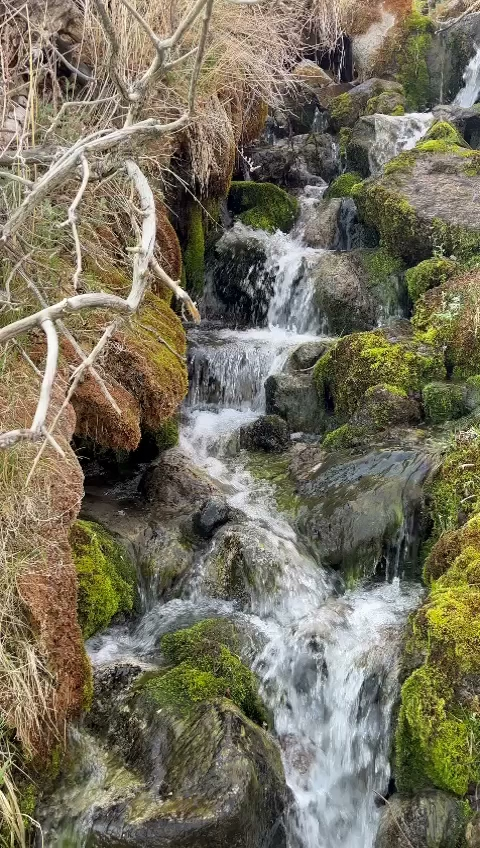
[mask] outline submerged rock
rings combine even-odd
[[[308,373],[283,373],[271,375],[265,383],[266,403],[266,410],[268,415],[279,416],[284,419],[292,432],[322,433],[326,425],[326,414],[324,406],[321,402],[315,387],[312,371]]]
[[[205,568],[205,581],[210,595],[225,600],[234,600],[243,609],[249,609],[258,591],[264,592],[273,592],[281,566],[278,550],[275,546],[269,533],[257,526],[250,523],[242,525],[230,525],[219,532],[216,537],[211,551],[206,559]]]
[[[218,497],[213,497],[208,499],[194,515],[192,522],[194,532],[202,538],[207,539],[211,538],[217,529],[227,523],[230,519],[232,515],[232,511],[229,505],[225,499]]]
[[[250,424],[240,427],[239,443],[241,448],[252,451],[259,450],[276,453],[285,450],[290,445],[290,433],[288,425],[285,420],[276,415],[269,415],[261,417]]]
[[[171,449],[161,454],[159,459],[147,469],[140,483],[140,491],[151,505],[153,513],[157,514],[163,518],[179,517],[193,514],[198,503],[217,493],[215,486],[205,473],[195,466],[192,461],[177,449]]]
[[[422,845],[431,848],[455,848],[462,843],[466,824],[465,810],[461,802],[445,792],[429,792],[412,797],[396,794],[391,797],[384,808],[374,848],[410,848]]]

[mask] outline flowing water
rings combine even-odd
[[[258,234],[264,243],[268,263],[275,280],[266,328],[245,330],[201,329],[192,334],[191,388],[179,447],[199,466],[203,467],[227,494],[231,505],[242,510],[255,534],[273,554],[280,575],[275,589],[264,590],[260,579],[247,612],[238,612],[233,604],[209,598],[200,556],[182,591],[182,597],[165,603],[152,602],[135,627],[114,626],[87,644],[94,667],[131,658],[151,663],[163,634],[207,617],[226,615],[236,619],[253,632],[261,634],[260,647],[252,658],[264,699],[273,712],[276,735],[281,745],[287,781],[294,798],[286,822],[289,848],[372,848],[378,824],[378,797],[386,793],[390,775],[389,759],[392,711],[398,692],[398,672],[402,635],[409,612],[420,602],[420,586],[400,580],[402,544],[392,551],[388,580],[345,590],[339,578],[308,556],[289,521],[276,510],[271,491],[254,480],[241,456],[229,456],[228,442],[241,424],[255,419],[264,409],[263,383],[269,374],[280,371],[290,351],[305,341],[318,340],[321,329],[312,306],[312,295],[307,276],[298,273],[310,260],[313,252],[302,244],[301,224],[293,236]],[[79,761],[90,760],[78,779],[84,789],[65,790],[55,811],[48,811],[43,822],[48,848],[85,846],[91,807],[101,796],[110,765],[107,756],[85,737],[88,754],[79,752]],[[305,215],[313,201],[307,191],[304,203]]]
[[[425,134],[435,119],[432,113],[411,113],[403,116],[373,115],[375,126],[375,139],[369,151],[369,162],[372,175],[378,174],[389,161],[404,150],[413,149]]]
[[[474,106],[480,94],[480,47],[476,46],[475,53],[469,63],[463,76],[464,85],[455,98],[454,105],[465,108],[470,108]]]

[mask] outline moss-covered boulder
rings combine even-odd
[[[401,116],[405,114],[406,108],[406,99],[404,94],[399,91],[385,91],[380,94],[373,97],[367,102],[366,115],[381,114],[392,116]]]
[[[368,104],[376,98],[385,93],[398,95],[399,98],[403,96],[403,89],[401,84],[391,80],[372,78],[333,99],[329,105],[328,109],[334,129],[338,130],[343,127],[353,127],[357,120],[364,114],[372,114],[368,110]],[[404,101],[397,100],[394,108]]]
[[[396,25],[392,27],[375,59],[374,69],[377,73],[393,75],[402,86],[402,90],[405,95],[405,104],[408,112],[425,111],[432,103],[432,89],[431,78],[428,61],[435,28],[432,20],[415,9],[407,16],[398,16]]]
[[[425,384],[434,379],[442,379],[445,375],[442,351],[415,334],[406,321],[397,326],[368,333],[357,333],[343,338],[319,360],[314,370],[314,376],[319,394],[327,405],[331,405],[339,421],[353,415],[359,408],[368,390],[380,384],[386,384],[411,395],[419,392]]]
[[[445,382],[433,382],[426,385],[422,391],[422,398],[426,421],[433,424],[440,424],[450,420],[458,419],[467,413],[466,396],[466,388],[464,385]]]
[[[376,227],[385,246],[394,254],[414,264],[430,257],[432,253],[439,250],[448,257],[453,255],[460,260],[469,260],[480,251],[480,210],[476,199],[480,186],[480,177],[477,152],[466,148],[450,138],[437,139],[430,137],[413,150],[404,152],[385,167],[382,175],[357,185],[352,192],[360,214],[365,223]]]
[[[474,430],[473,433],[459,436],[456,443],[447,453],[440,470],[430,488],[431,511],[433,522],[433,538],[438,539],[443,532],[457,528],[468,518],[480,510],[480,444],[477,434]]]
[[[324,195],[325,199],[350,197],[352,192],[353,186],[357,184],[363,180],[363,178],[359,173],[353,172],[345,172],[334,180],[328,188]]]
[[[317,310],[319,321],[323,322],[329,333],[336,335],[371,329],[386,321],[388,317],[402,315],[405,298],[401,261],[391,256],[386,250],[380,248],[375,250],[357,250],[349,252],[323,252],[318,258],[309,273],[314,289],[313,303]]]
[[[190,291],[197,296],[203,293],[205,274],[205,237],[203,221],[203,212],[202,207],[199,202],[194,202],[189,204],[188,211],[188,220],[186,224],[186,238],[183,253],[183,265],[187,286]]]
[[[150,505],[153,512],[157,514],[161,519],[192,515],[199,504],[217,492],[215,485],[205,472],[197,467],[178,449],[171,449],[162,453],[156,462],[148,467],[140,482],[140,490]]]
[[[436,288],[430,290],[417,302],[413,322],[416,327],[445,348],[445,360],[447,368],[454,378],[463,379],[477,375],[480,371],[480,336],[478,332],[478,318],[480,303],[480,271],[476,269],[459,277],[454,277]]]
[[[460,528],[444,532],[433,546],[425,561],[423,574],[426,585],[431,585],[440,579],[448,570],[450,575],[447,580],[447,584],[454,577],[457,582],[478,583],[480,578],[480,572],[477,568],[480,557],[480,516],[477,514]],[[474,566],[477,574],[471,573]],[[468,553],[468,561],[464,553]]]
[[[362,427],[366,427],[371,431],[380,431],[392,427],[403,427],[415,425],[420,423],[420,410],[417,402],[409,396],[405,390],[392,385],[382,383],[367,389],[361,402],[352,420],[352,424]]]
[[[458,272],[458,264],[444,257],[435,257],[423,261],[416,266],[407,270],[405,277],[409,294],[412,301],[417,301],[419,297],[430,289],[441,285]]]
[[[131,613],[134,604],[137,576],[135,566],[124,548],[100,525],[89,521],[77,520],[70,531],[70,543],[78,577],[78,616],[83,635],[86,639],[107,626],[116,614],[122,612]]]
[[[278,229],[288,233],[295,223],[299,210],[298,201],[279,187],[270,183],[240,182],[232,182],[228,199],[228,206],[231,212],[246,225],[256,229],[262,229],[268,232],[273,232]]]
[[[205,560],[205,583],[211,596],[225,600],[235,601],[240,608],[248,610],[255,606],[255,602],[262,593],[274,591],[280,574],[285,563],[281,545],[275,546],[269,533],[249,523],[243,525],[231,524],[219,531],[216,536],[211,550]]]
[[[326,411],[323,403],[319,397],[311,372],[303,373],[298,372],[273,374],[268,377],[265,383],[266,407],[267,414],[279,416],[285,420],[291,432],[318,433],[324,432],[326,425]]]

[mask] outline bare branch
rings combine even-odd
[[[31,427],[32,431],[37,433],[42,431],[49,408],[54,381],[56,376],[59,350],[58,337],[55,327],[51,319],[47,318],[41,322],[41,326],[45,333],[47,341],[47,356],[45,368],[39,400],[34,418]]]
[[[154,195],[147,179],[136,163],[132,160],[127,160],[126,165],[127,172],[134,184],[140,199],[140,208],[143,214],[143,219],[141,229],[141,240],[134,256],[133,282],[130,294],[126,301],[132,311],[136,311],[143,297],[147,283],[147,272],[153,256],[156,238],[156,216]]]
[[[102,98],[95,100],[64,101],[57,114],[44,134],[44,140],[51,134],[61,121],[67,110],[72,107],[87,107],[89,108],[98,105],[118,100],[118,96],[113,96],[111,97]]]
[[[204,15],[198,50],[194,67],[191,76],[188,99],[188,113],[191,118],[195,112],[195,102],[196,90],[200,73],[204,58],[208,34],[213,7],[214,0],[207,0],[205,7]]]
[[[125,102],[129,100],[127,88],[125,83],[118,71],[118,58],[120,51],[118,40],[109,16],[102,0],[93,0],[101,22],[104,33],[110,48],[108,62],[110,75],[118,91]]]
[[[195,323],[199,323],[201,319],[198,309],[187,292],[165,272],[155,257],[153,257],[151,264],[152,269],[160,281],[166,285],[174,294],[178,300],[185,304],[186,308],[189,312]]]
[[[163,67],[166,72],[177,66],[184,61],[193,55],[198,51],[198,46],[192,49],[186,53],[171,61],[165,64]]]
[[[30,188],[35,184],[30,180],[29,180],[11,172],[2,170],[0,173],[0,179],[6,179],[12,181],[17,182],[29,188]]]
[[[77,210],[81,201],[88,184],[90,174],[90,170],[88,162],[84,154],[81,154],[81,162],[83,173],[82,181],[79,189],[68,211],[68,220],[60,226],[69,225],[71,226],[75,246],[76,258],[76,269],[73,276],[74,291],[78,290],[79,281],[82,270],[82,252],[80,240],[78,232],[77,221]]]
[[[60,61],[74,74],[83,82],[88,83],[94,82],[96,81],[95,77],[90,76],[86,74],[77,67],[70,63],[66,57],[56,47],[51,41],[46,42],[50,48]]]

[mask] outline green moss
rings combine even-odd
[[[329,107],[330,115],[332,119],[338,128],[342,127],[346,127],[354,124],[357,117],[351,96],[347,91],[333,99]]]
[[[272,232],[278,229],[288,233],[298,217],[299,207],[297,199],[291,196],[281,188],[269,183],[241,182],[232,182],[228,200],[229,209],[247,226]]]
[[[448,453],[439,472],[430,487],[429,492],[431,505],[430,510],[433,521],[433,538],[438,539],[443,532],[456,528],[463,519],[480,511],[480,443],[478,438],[473,438],[465,444],[459,443]]]
[[[267,714],[258,693],[258,682],[256,676],[246,667],[235,653],[239,647],[238,635],[232,623],[226,619],[214,619],[201,622],[194,626],[163,637],[161,644],[165,657],[172,667],[153,674],[147,674],[136,684],[136,689],[144,691],[161,707],[168,707],[183,715],[187,714],[195,703],[213,698],[226,697],[233,701],[250,719],[261,725],[267,721]]]
[[[296,516],[301,503],[289,470],[291,460],[289,455],[276,455],[263,452],[250,452],[248,456],[248,470],[257,480],[266,481],[271,484],[277,508],[281,511],[287,513],[292,517]]]
[[[391,186],[387,187],[380,182],[367,182],[355,186],[352,193],[363,221],[379,231],[383,244],[393,256],[408,258],[415,257],[420,253],[420,259],[427,249],[425,242],[426,236],[419,224],[415,210],[407,200]]]
[[[399,258],[394,256],[384,247],[382,247],[372,250],[363,250],[361,254],[362,263],[368,275],[368,282],[370,286],[377,286],[384,288],[386,285],[390,287],[392,278],[401,274],[404,269],[403,263]]]
[[[436,121],[430,128],[417,146],[417,147],[421,147],[422,144],[429,141],[444,141],[452,145],[464,148],[471,149],[467,143],[456,128],[450,123],[446,121]]]
[[[444,283],[458,271],[458,267],[457,263],[443,257],[435,257],[423,261],[413,268],[407,270],[406,275],[406,281],[410,297],[414,302],[423,294],[428,290]]]
[[[155,440],[159,451],[161,452],[176,446],[178,444],[179,436],[179,430],[178,421],[176,418],[172,417],[162,424],[155,434]]]
[[[435,382],[426,385],[422,392],[422,396],[426,420],[431,423],[438,424],[459,418],[466,413],[465,400],[465,392],[462,386],[452,383]]]
[[[397,79],[404,87],[407,111],[425,111],[431,100],[430,80],[427,59],[428,52],[431,46],[434,26],[430,19],[414,11],[405,20],[400,36],[397,57]]]
[[[340,416],[349,416],[356,411],[367,389],[377,386],[382,383],[391,384],[408,393],[417,392],[427,383],[436,378],[443,378],[445,374],[441,352],[433,347],[420,344],[416,338],[408,339],[393,343],[388,340],[384,331],[379,330],[369,333],[359,333],[344,337],[326,354],[317,363],[313,372],[318,392],[322,398],[329,397],[333,400],[336,414]]]
[[[183,253],[183,264],[188,290],[196,294],[203,293],[205,273],[205,238],[203,224],[203,214],[201,205],[195,202],[190,205],[188,213],[187,233],[186,242]]]
[[[78,617],[84,638],[88,638],[109,624],[113,616],[119,612],[129,612],[133,609],[136,581],[136,570],[131,560],[125,551],[104,528],[93,522],[81,520],[75,523],[70,534],[70,542],[78,577]]]
[[[403,94],[395,91],[385,91],[378,95],[373,97],[367,102],[366,111],[366,115],[381,114],[396,116],[401,116],[405,114],[405,98]]]
[[[364,427],[360,427],[349,424],[344,424],[326,435],[322,443],[322,447],[327,451],[346,450],[354,448],[363,443],[368,433],[368,429]]]
[[[395,158],[388,162],[384,168],[384,174],[387,176],[391,176],[398,173],[403,173],[412,171],[416,161],[417,157],[414,150],[408,150],[402,152]]]
[[[344,157],[346,155],[347,147],[352,138],[353,131],[351,127],[341,127],[339,134],[339,145],[340,155]]]
[[[347,172],[338,177],[331,183],[324,196],[326,199],[350,197],[352,192],[353,186],[362,181],[362,177],[359,173]]]

